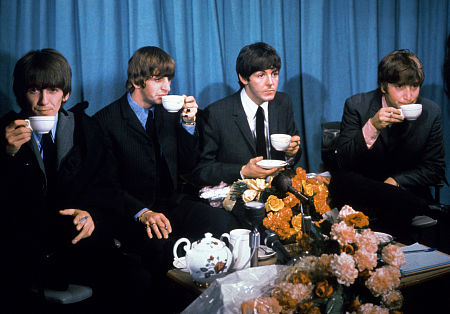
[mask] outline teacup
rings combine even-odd
[[[183,107],[184,101],[184,97],[180,95],[167,95],[162,97],[162,103],[164,108],[169,112],[177,112]]]
[[[402,115],[403,115],[405,119],[410,120],[415,120],[421,115],[422,111],[422,104],[407,104],[409,105],[404,105],[400,106],[400,110],[402,111]]]
[[[28,127],[37,133],[42,134],[48,133],[54,127],[56,120],[56,116],[33,116],[24,120],[28,122]]]
[[[289,146],[291,138],[291,136],[287,134],[271,134],[270,137],[271,143],[274,148],[278,151],[282,151],[286,150]]]

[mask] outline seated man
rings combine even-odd
[[[175,70],[174,60],[162,49],[148,46],[138,49],[129,60],[128,77],[126,84],[127,93],[95,114],[94,118],[100,123],[110,147],[109,158],[114,160],[118,168],[119,182],[126,196],[125,206],[121,213],[122,218],[116,229],[116,234],[128,249],[140,256],[144,257],[145,263],[157,273],[163,276],[173,260],[172,247],[175,241],[182,237],[198,240],[204,237],[204,233],[211,232],[217,237],[235,227],[234,217],[222,209],[211,207],[194,197],[180,193],[178,187],[180,174],[188,172],[195,166],[198,156],[198,133],[196,129],[196,117],[198,106],[194,97],[187,95],[182,109],[175,113],[166,111],[162,105],[162,96],[168,95]]]
[[[15,64],[13,87],[17,102],[22,109],[20,113],[10,112],[0,119],[0,170],[2,174],[0,182],[0,199],[4,223],[2,229],[5,234],[3,261],[7,263],[6,272],[2,279],[2,284],[7,290],[7,302],[11,302],[16,313],[35,311],[44,303],[43,288],[65,290],[69,283],[86,283],[94,288],[95,296],[101,291],[96,289],[110,273],[113,261],[107,258],[112,243],[103,212],[116,204],[116,193],[111,186],[111,168],[106,161],[106,146],[101,136],[101,128],[82,111],[67,111],[62,108],[71,93],[71,69],[66,59],[56,50],[44,49],[29,52]],[[48,134],[40,134],[31,130],[26,119],[32,116],[56,116],[55,123]]]
[[[431,199],[429,186],[444,180],[445,166],[444,151],[441,124],[441,114],[439,106],[433,102],[418,95],[424,80],[424,73],[418,57],[410,51],[396,50],[385,56],[378,65],[378,89],[367,93],[355,95],[346,100],[341,126],[341,131],[337,144],[337,153],[338,169],[332,172],[332,179],[329,187],[331,196],[338,206],[347,204],[368,214],[377,228],[383,228],[408,242],[412,218],[418,215],[431,214],[428,205]],[[402,114],[400,106],[414,103],[422,104],[422,113],[417,120],[407,121]]]
[[[237,75],[241,89],[234,94],[216,102],[208,106],[204,112],[205,123],[204,128],[204,142],[199,163],[193,174],[193,179],[199,186],[209,186],[218,185],[221,181],[230,184],[241,178],[265,178],[276,173],[278,169],[263,169],[255,163],[263,159],[275,159],[288,161],[290,165],[294,165],[301,157],[300,140],[294,121],[292,104],[287,94],[277,92],[281,59],[274,48],[265,43],[259,42],[243,47],[237,58],[236,65]],[[292,135],[289,147],[284,151],[277,151],[270,145],[270,135],[279,133]]]

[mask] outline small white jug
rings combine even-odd
[[[221,235],[220,240],[227,238],[230,244],[230,249],[233,255],[233,262],[231,266],[231,270],[239,270],[244,269],[250,267],[251,248],[250,247],[250,230],[244,229],[233,229],[229,234],[225,233]]]

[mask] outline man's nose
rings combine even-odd
[[[41,89],[39,103],[40,104],[44,105],[48,104],[49,98],[49,94],[44,88],[42,91]]]
[[[274,84],[274,79],[271,75],[267,75],[267,77],[266,84],[271,86],[272,85]]]
[[[163,90],[169,92],[171,88],[171,81],[166,77],[165,76],[162,86]]]
[[[413,92],[411,87],[410,86],[406,86],[405,90],[404,91],[404,97],[408,102],[414,100],[412,99],[413,97]]]

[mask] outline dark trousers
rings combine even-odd
[[[376,231],[384,231],[396,236],[397,240],[405,242],[411,242],[411,221],[413,217],[424,213],[427,208],[427,201],[416,194],[398,187],[387,184],[381,181],[377,181],[363,176],[357,173],[349,171],[337,171],[332,173],[332,177],[329,187],[330,196],[332,200],[332,205],[339,209],[345,205],[349,205],[354,209],[360,211],[369,216],[371,228]]]

